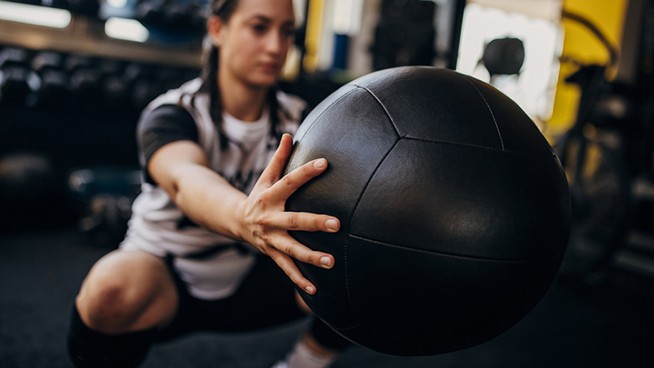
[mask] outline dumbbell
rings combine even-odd
[[[21,149],[19,150],[12,150],[0,155],[0,218],[3,222],[0,226],[15,230],[60,224],[67,220],[69,208],[65,188],[65,179],[61,170],[52,154],[41,150]]]
[[[43,109],[56,110],[64,108],[69,105],[70,91],[68,85],[69,79],[68,75],[63,69],[65,56],[60,53],[45,51],[37,54],[32,61],[32,70],[39,79],[39,84],[37,88],[33,88],[32,94],[30,100],[30,105],[38,109]]]
[[[13,108],[25,106],[26,98],[30,91],[28,83],[28,78],[30,73],[29,62],[29,54],[26,49],[14,48],[4,48],[0,52],[0,105],[3,107],[9,107]]]
[[[122,72],[125,66],[125,62],[115,59],[102,59],[97,62],[99,72],[103,78],[109,75],[114,75],[118,74]]]
[[[108,75],[103,78],[101,87],[103,96],[103,101],[105,108],[115,112],[118,111],[126,111],[131,109],[131,104],[130,100],[131,96],[131,85],[127,79],[123,75],[117,74]]]
[[[159,24],[163,23],[164,17],[165,9],[167,5],[165,0],[139,0],[136,9],[136,19],[144,23]]]
[[[187,3],[185,11],[188,21],[188,23],[192,30],[202,32],[199,34],[203,34],[206,25],[205,8],[203,4],[198,1],[195,1]]]
[[[167,27],[171,27],[188,28],[190,24],[189,9],[190,3],[173,2],[167,6],[164,13],[164,22]],[[188,31],[188,29],[184,29],[184,31]]]
[[[130,84],[128,80],[125,76],[125,62],[114,59],[104,59],[99,62],[98,68],[100,75],[100,88],[104,107],[113,111],[124,111],[129,105],[129,93]]]
[[[68,87],[70,91],[72,107],[74,109],[79,109],[88,111],[97,110],[101,104],[100,73],[96,59],[90,56],[82,54],[71,54],[66,60],[64,66],[69,75]]]
[[[86,68],[94,66],[95,64],[93,57],[87,55],[81,54],[72,54],[67,57],[65,61],[63,66],[65,71],[66,71],[70,74],[81,68]]]
[[[63,70],[65,57],[62,53],[51,51],[41,51],[34,56],[31,62],[31,67],[35,72],[40,73],[46,69],[50,69]]]
[[[0,157],[0,195],[1,202],[24,203],[28,201],[43,200],[52,195],[56,176],[56,172],[53,164],[50,158],[41,153],[33,152],[13,152]]]
[[[69,83],[68,85],[71,92],[73,108],[88,111],[96,111],[102,106],[102,96],[100,86],[100,76],[98,70],[92,66],[77,68],[70,76]]]
[[[132,90],[132,94],[131,98],[133,107],[137,110],[142,110],[146,105],[163,92],[164,88],[160,80],[156,79],[143,78],[139,78],[134,82]]]
[[[100,7],[100,2],[97,0],[68,0],[69,6],[69,10],[73,13],[85,15],[93,17],[97,17],[99,13]]]
[[[125,68],[123,72],[123,76],[128,83],[133,84],[137,79],[150,78],[154,77],[154,67],[148,64],[137,62],[130,62]]]

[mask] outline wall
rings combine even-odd
[[[626,9],[628,0],[564,0],[564,9],[585,16],[597,26],[616,47],[620,45]],[[563,63],[560,69],[552,117],[545,128],[549,137],[555,137],[568,128],[574,120],[577,109],[577,104],[579,97],[579,90],[573,86],[567,85],[564,81],[565,77],[574,71],[575,67],[569,64]],[[592,34],[577,23],[563,19],[564,34],[563,55],[568,55],[585,62],[595,62],[602,63],[608,61],[608,54],[602,44],[596,40]]]

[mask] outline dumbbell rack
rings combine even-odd
[[[166,43],[157,39],[143,43],[114,39],[107,36],[104,30],[105,21],[96,16],[73,13],[69,26],[60,29],[4,20],[0,20],[0,51],[8,49],[24,49],[30,56],[24,67],[30,69],[35,56],[44,52],[60,54],[66,60],[78,56],[92,58],[96,68],[104,61],[117,61],[122,65],[119,73],[122,77],[130,67],[136,67],[142,75],[128,86],[129,96],[116,103],[101,93],[90,93],[101,97],[100,103],[87,106],[69,99],[65,106],[41,107],[27,103],[0,103],[0,168],[5,167],[0,172],[0,221],[6,228],[17,227],[26,223],[48,223],[65,221],[70,216],[77,217],[79,209],[74,209],[72,214],[65,215],[82,202],[83,208],[90,197],[70,199],[68,181],[72,172],[82,169],[105,173],[120,178],[138,168],[135,135],[135,128],[142,104],[133,94],[145,85],[151,88],[146,98],[172,87],[168,79],[176,79],[175,84],[197,75],[201,65],[201,39],[182,41],[173,37],[173,42]],[[17,187],[27,194],[18,204],[13,204],[19,194],[3,193],[7,181],[20,182]],[[75,71],[63,70],[69,84]],[[40,174],[31,179],[25,175],[39,170]],[[34,211],[25,211],[20,208],[34,208]],[[85,101],[95,102],[94,97]],[[74,91],[67,91],[72,96]]]

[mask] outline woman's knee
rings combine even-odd
[[[83,321],[90,327],[99,331],[107,333],[120,333],[155,327],[163,324],[173,317],[177,306],[177,296],[173,281],[163,261],[159,258],[143,252],[125,251],[116,251],[102,258],[94,265],[83,283],[79,294],[76,300],[76,304]]]

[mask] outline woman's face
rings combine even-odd
[[[229,19],[225,22],[214,20],[218,24],[209,28],[214,43],[218,43],[220,49],[219,78],[242,83],[255,88],[268,88],[277,82],[286,58],[287,52],[293,43],[294,25],[294,16],[292,0],[239,0],[237,5]]]

